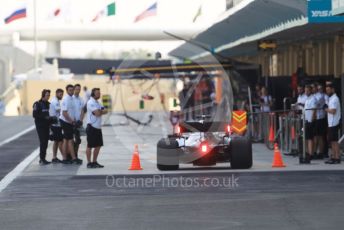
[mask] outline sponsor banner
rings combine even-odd
[[[332,9],[332,0],[308,0],[308,18],[310,23],[333,23],[344,22],[344,17],[339,15],[334,15]]]

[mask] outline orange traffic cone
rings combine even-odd
[[[293,125],[291,128],[291,139],[294,140],[295,140],[295,128]]]
[[[274,142],[275,138],[273,127],[274,126],[270,125],[269,134],[269,142]]]
[[[130,170],[142,170],[140,162],[139,154],[138,150],[138,146],[136,143],[132,158],[131,165],[129,169]]]
[[[278,147],[278,145],[279,144],[275,143],[274,148],[274,155],[272,167],[275,168],[286,167],[283,162],[282,156]]]

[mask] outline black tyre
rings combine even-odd
[[[179,147],[178,142],[173,138],[164,138],[159,141],[157,145],[157,167],[158,169],[163,171],[170,170],[178,170],[179,168],[179,157],[182,151]]]
[[[231,162],[231,168],[234,169],[247,169],[251,168],[253,163],[252,160],[252,144],[251,142],[248,138],[244,137],[233,137],[230,143],[230,149],[229,147]]]

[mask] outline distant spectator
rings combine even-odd
[[[253,122],[253,136],[255,140],[261,140],[264,132],[262,131],[264,130],[263,127],[265,121],[263,118],[262,114],[260,114],[261,109],[260,111],[261,105],[260,106],[261,94],[261,88],[260,84],[257,83],[255,86],[251,99],[252,99],[252,109],[254,113],[253,118],[252,116]]]
[[[212,82],[209,78],[205,78],[205,79],[201,81],[202,87],[202,98],[203,112],[204,114],[202,115],[211,115],[212,107],[211,93],[213,92],[213,86]]]
[[[267,90],[266,87],[262,87],[261,90],[261,95],[260,99],[261,111],[264,112],[270,112],[272,107],[273,103],[271,95],[269,95]]]
[[[194,108],[193,110],[194,104],[194,89],[192,89],[192,84],[190,83],[185,83],[183,89],[179,94],[180,105],[181,109],[183,111],[185,118],[184,116],[185,121],[194,119]]]
[[[91,93],[85,85],[83,88],[83,100],[85,104],[86,105],[91,96]]]
[[[317,89],[317,83],[313,83],[309,86],[311,86],[311,94],[314,95],[316,94],[318,90]]]
[[[255,89],[254,96],[259,96],[260,98],[261,94],[261,87],[259,83],[258,82],[255,86]]]
[[[261,86],[258,84],[256,84],[255,87],[255,91],[253,93],[252,97],[253,111],[255,112],[259,112],[260,110],[260,106],[261,90]]]

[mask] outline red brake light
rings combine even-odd
[[[181,134],[181,129],[179,125],[177,125],[176,130],[177,134]]]
[[[232,133],[232,129],[231,125],[227,125],[226,130],[227,133],[230,134]]]
[[[207,153],[208,151],[208,144],[206,143],[202,143],[201,146],[201,152],[203,153]]]

